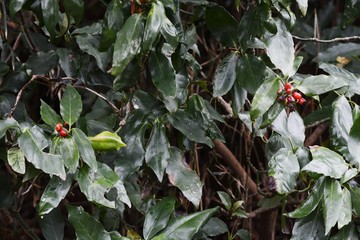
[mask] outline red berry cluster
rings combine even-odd
[[[55,129],[59,134],[61,137],[65,138],[67,135],[67,131],[64,129],[62,124],[61,123],[57,123],[55,127]]]
[[[278,91],[278,100],[279,102],[283,102],[290,110],[290,111],[294,111],[295,109],[295,104],[303,105],[306,101],[302,96],[302,94],[294,90],[291,84],[289,83],[285,83],[284,86],[284,88],[280,88]]]

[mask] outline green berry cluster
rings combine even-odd
[[[278,101],[281,102],[282,102],[288,107],[290,111],[294,111],[295,110],[295,106],[296,104],[303,105],[306,101],[302,96],[302,94],[301,93],[294,90],[291,84],[292,83],[285,83],[283,88],[280,88],[278,91]]]

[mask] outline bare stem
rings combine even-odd
[[[348,37],[336,38],[325,40],[324,40],[317,38],[305,38],[293,35],[293,38],[300,41],[316,42],[319,43],[329,43],[342,42],[359,41],[360,41],[360,36],[354,36]]]

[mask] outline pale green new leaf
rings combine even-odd
[[[73,86],[69,85],[68,85],[65,90],[63,95],[60,101],[60,113],[64,121],[68,123],[69,125],[70,126],[74,124],[78,119],[80,116],[82,109],[82,102],[80,94],[79,94]]]
[[[309,96],[313,96],[322,94],[348,85],[345,81],[340,78],[324,75],[317,75],[315,76],[311,76],[306,78],[302,80],[297,88],[306,95]]]

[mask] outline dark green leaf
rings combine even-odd
[[[135,109],[137,109],[143,113],[146,114],[152,114],[156,116],[165,114],[165,110],[163,106],[162,102],[153,95],[150,93],[139,90],[137,90],[134,94],[133,96],[132,103],[133,104]]]
[[[323,212],[325,228],[325,235],[327,235],[330,231],[333,226],[337,223],[342,213],[343,208],[342,210],[341,206],[343,205],[342,196],[342,191],[340,183],[336,180],[327,178],[325,181],[323,200]]]
[[[312,191],[308,197],[302,204],[299,208],[295,209],[294,211],[287,214],[287,216],[294,218],[303,218],[307,216],[314,211],[319,204],[322,199],[323,194],[323,190],[325,185],[324,177],[320,177],[316,182],[312,189]]]
[[[60,210],[60,209],[56,208],[49,213],[41,217],[39,221],[40,226],[42,231],[42,233],[46,240],[63,240],[64,238],[64,234],[65,222]]]
[[[228,228],[225,222],[224,223],[221,219],[214,217],[213,217],[209,219],[209,220],[201,229],[201,231],[205,233],[207,236],[214,237],[224,233],[228,232]]]
[[[41,117],[44,122],[49,125],[53,128],[55,128],[55,125],[58,123],[62,123],[62,119],[61,118],[47,103],[42,100],[41,99],[41,104],[40,111]]]
[[[268,175],[274,177],[276,186],[276,191],[280,194],[285,194],[289,193],[295,189],[296,183],[297,178],[300,170],[299,164],[296,157],[292,152],[285,148],[282,148],[272,157],[268,164],[269,166],[269,171]]]
[[[59,57],[59,63],[66,76],[71,77],[76,77],[77,73],[77,72],[81,66],[80,58],[81,57],[71,50],[66,48],[57,48],[57,53]]]
[[[260,116],[264,114],[273,104],[276,101],[277,97],[277,92],[280,86],[280,80],[277,76],[276,78],[272,78],[266,81],[259,87],[254,96],[253,99],[250,112],[251,120],[254,121]]]
[[[202,194],[202,184],[199,177],[186,163],[183,159],[183,153],[179,149],[172,147],[170,150],[170,155],[171,157],[168,165],[166,170],[170,183],[174,185],[179,188],[187,199],[191,202],[197,207],[200,202]]]
[[[117,34],[117,37],[114,46],[113,64],[111,73],[114,75],[120,75],[128,64],[129,64],[134,57],[138,54],[140,50],[140,46],[143,32],[143,27],[142,18],[141,14],[134,14],[127,19],[125,23]]]
[[[90,142],[84,132],[83,133],[80,129],[74,128],[72,130],[73,139],[74,139],[79,151],[80,155],[83,160],[92,170],[96,172],[97,170],[97,163],[94,151]]]
[[[162,27],[164,18],[165,18],[165,10],[163,5],[160,1],[156,1],[151,4],[151,8],[148,14],[147,19],[145,26],[143,39],[142,46],[142,51],[146,51],[150,49],[155,41],[160,32],[160,28]]]
[[[215,214],[218,208],[211,208],[213,209],[209,209],[202,211],[201,211],[185,216],[178,217],[174,218],[170,221],[168,225],[162,232],[165,235],[169,238],[174,238],[172,239],[177,240],[192,239],[192,236],[199,231],[199,230],[209,219],[213,214]]]
[[[359,166],[360,162],[360,151],[359,147],[360,139],[360,118],[357,118],[354,122],[350,130],[349,135],[348,141],[348,145],[347,147],[351,157],[351,162]]]
[[[245,229],[241,229],[236,232],[236,236],[238,236],[243,240],[250,240],[251,238],[249,231]]]
[[[177,30],[173,23],[165,16],[163,19],[161,29],[160,27],[160,31],[165,40],[174,48],[178,45],[179,41],[178,31]]]
[[[123,90],[131,87],[135,85],[140,77],[141,71],[141,69],[138,63],[135,60],[126,66],[126,67],[123,72],[123,74],[117,76],[114,81],[113,84],[113,89],[114,91]]]
[[[68,123],[69,125],[70,126],[74,124],[78,119],[80,116],[82,109],[82,103],[80,94],[77,92],[75,88],[70,85],[69,84],[66,88],[61,100],[60,101],[60,113],[64,121]]]
[[[284,104],[277,101],[276,101],[263,116],[262,122],[260,126],[260,128],[265,128],[267,127],[274,122],[285,108],[285,106]],[[301,122],[301,126],[303,127],[303,122]]]
[[[342,17],[341,26],[344,28],[348,26],[355,21],[358,17],[360,13],[360,2],[356,0],[345,0],[345,2],[344,13]]]
[[[72,184],[73,177],[72,175],[68,175],[65,180],[62,180],[56,176],[52,177],[50,181],[46,187],[42,195],[39,203],[38,214],[41,215],[47,214],[59,205],[60,201],[64,199],[70,189],[70,188]]]
[[[170,157],[169,149],[170,145],[167,137],[165,132],[165,128],[163,124],[158,121],[160,120],[155,120],[154,126],[149,139],[147,147],[146,146],[145,160],[148,166],[153,170],[157,177],[160,182],[162,181],[164,172],[168,164]]]
[[[237,27],[238,23],[237,22],[230,13],[226,11],[226,9],[221,6],[217,5],[209,5],[206,9],[205,18],[207,27],[215,38],[219,41],[228,46],[236,46],[237,42],[238,42],[237,37]]]
[[[225,95],[232,87],[233,86],[236,79],[236,68],[238,60],[238,57],[236,53],[231,53],[223,59],[216,70],[213,85],[214,83],[213,92],[214,97]]]
[[[350,223],[352,224],[349,224],[340,229],[337,233],[330,238],[330,240],[336,240],[353,239],[358,239],[358,233],[356,229],[356,227],[354,223]]]
[[[61,18],[59,8],[59,0],[41,0],[41,5],[42,13],[47,31],[49,32],[52,37],[55,37],[57,26]]]
[[[356,216],[360,216],[360,188],[358,187],[351,187],[350,189],[352,205],[353,210]]]
[[[352,210],[351,195],[350,191],[346,188],[343,188],[342,191],[342,199],[341,212],[339,217],[337,227],[338,225],[338,229],[340,229],[351,222],[352,218]]]
[[[356,43],[352,43],[350,42],[348,43],[340,43],[326,49],[326,50],[319,53],[316,59],[316,61],[326,62],[335,61],[338,56],[347,57],[349,57],[356,56],[360,54],[360,44]]]
[[[61,156],[63,157],[64,161],[64,165],[68,168],[68,172],[71,173],[75,173],[79,164],[79,151],[74,139],[72,138],[60,138],[58,144],[58,150]]]
[[[26,68],[31,70],[31,74],[33,75],[40,74],[47,74],[52,68],[56,67],[59,61],[59,57],[55,51],[51,51],[47,52],[38,52],[35,54],[30,56],[28,60],[27,60],[25,64]]]
[[[297,88],[306,95],[309,96],[313,96],[322,94],[348,85],[346,82],[339,78],[331,76],[323,75],[316,75],[318,76],[314,76],[308,77],[302,80],[300,84]]]
[[[13,18],[17,12],[21,10],[27,0],[10,0],[9,7],[10,14]]]
[[[239,81],[235,81],[234,85],[231,92],[232,94],[232,102],[233,100],[232,108],[235,116],[239,115],[239,114],[242,110],[244,105],[247,98],[247,91],[243,88],[242,88],[240,83]]]
[[[108,232],[106,232],[104,228],[99,221],[98,221],[84,210],[82,207],[76,207],[68,205],[67,208],[69,214],[68,219],[75,229],[75,232],[78,240],[111,240],[110,235]]]
[[[334,178],[338,179],[342,177],[348,169],[348,165],[345,161],[342,156],[335,152],[327,148],[323,147],[318,147],[310,149],[312,156],[313,160],[302,169],[302,171],[306,171],[310,172],[317,173]]]
[[[8,163],[12,169],[13,170],[18,173],[23,174],[24,174],[26,170],[25,161],[25,157],[23,153],[19,148],[13,147],[14,148],[10,148],[7,152],[7,157]]]
[[[53,174],[60,177],[60,178],[65,179],[66,175],[63,160],[61,156],[46,153],[41,150],[38,145],[39,141],[38,137],[32,132],[28,129],[19,137],[18,142],[20,148],[23,152],[27,160],[33,164],[35,168],[40,169],[44,172],[49,174]]]
[[[329,238],[325,237],[324,231],[325,232],[322,216],[321,212],[318,208],[318,210],[307,216],[296,221],[294,227],[292,231],[292,235],[291,240],[301,240],[308,239],[319,240],[323,240],[327,239]]]
[[[151,74],[152,80],[154,84],[157,88],[160,91],[166,96],[175,96],[176,92],[176,79],[175,72],[171,64],[171,63],[166,56],[159,52],[155,52],[150,56],[149,63],[152,67],[151,68]]]
[[[151,239],[160,231],[165,228],[169,220],[170,216],[173,212],[174,211],[175,199],[173,198],[163,198],[162,200],[148,210],[145,216],[145,218],[143,230],[143,235],[145,240]]]
[[[65,9],[66,13],[73,17],[77,25],[78,24],[79,24],[83,18],[84,14],[84,4],[83,0],[67,0],[63,2],[64,4]]]
[[[197,122],[188,114],[184,111],[179,109],[175,112],[171,114],[168,115],[168,119],[169,121],[172,125],[189,139],[195,142],[204,143],[211,147],[213,144],[211,140],[208,136],[206,136],[205,132],[201,127],[198,122]]]
[[[225,207],[228,211],[231,209],[232,203],[230,196],[225,192],[221,191],[217,191],[217,193],[221,201]]]

